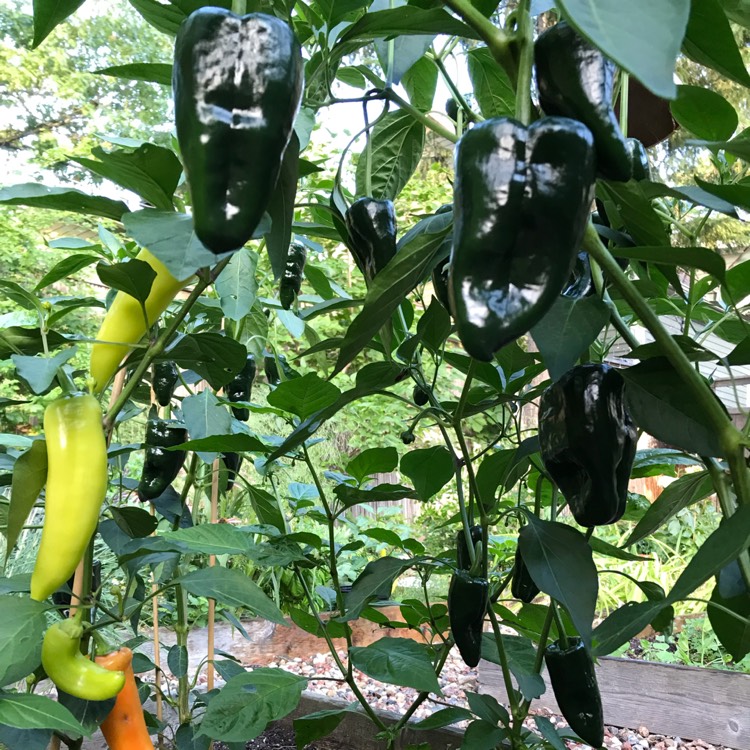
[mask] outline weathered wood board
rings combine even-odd
[[[597,664],[597,678],[602,696],[605,724],[634,729],[645,725],[652,733],[701,740],[739,750],[750,750],[750,674],[605,657]],[[479,692],[490,694],[503,701],[506,695],[499,667],[483,660],[478,670]],[[546,693],[532,706],[548,708],[554,712],[558,710],[545,672]]]

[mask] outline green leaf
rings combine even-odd
[[[384,637],[368,646],[350,648],[349,653],[351,663],[362,672],[372,678],[384,682],[442,695],[429,653],[431,649],[425,644],[420,644],[409,639]]]
[[[53,729],[74,736],[90,736],[83,726],[79,723],[67,708],[48,697],[34,694],[6,694],[0,695],[0,725],[26,729]]]
[[[275,280],[283,277],[289,246],[292,239],[292,226],[294,218],[294,208],[299,172],[299,163],[300,141],[294,130],[284,154],[278,179],[270,199],[267,210],[271,220],[271,225],[265,235],[266,244]]]
[[[42,638],[47,626],[45,615],[46,606],[27,597],[7,596],[0,596],[0,686],[8,685],[22,679],[35,670],[40,665]],[[39,728],[51,728],[48,724]]]
[[[632,181],[628,183],[619,183],[613,182],[601,183],[602,193],[617,207],[617,211],[630,234],[639,246],[654,247],[666,247],[670,245],[669,237],[660,218],[654,210],[642,184]]]
[[[709,141],[724,141],[729,139],[735,131],[738,125],[738,116],[736,110],[723,96],[712,90],[696,86],[680,85],[678,89],[678,97],[671,104],[672,115],[681,126],[692,133],[697,137]]]
[[[626,399],[636,424],[661,441],[700,455],[719,456],[723,454],[716,432],[696,401],[691,391],[664,357],[647,360],[638,365],[620,371],[626,382]]]
[[[744,618],[744,622],[731,614],[715,606],[708,605],[707,612],[711,626],[720,642],[729,652],[736,663],[740,662],[750,651],[750,598],[747,594],[729,599],[722,598],[718,585],[714,587],[710,602],[725,607],[739,617]]]
[[[750,27],[750,0],[720,0],[725,12],[730,20],[746,28]]]
[[[411,729],[420,730],[427,730],[438,729],[472,718],[472,713],[465,708],[459,707],[449,707],[437,711],[426,718],[410,726]]]
[[[181,23],[188,15],[173,5],[166,5],[156,0],[129,0],[130,3],[143,18],[151,25],[158,30],[175,37]],[[221,5],[220,1],[213,4]]]
[[[368,563],[353,584],[352,589],[345,597],[345,617],[339,619],[349,621],[357,619],[371,599],[383,592],[390,592],[394,581],[401,573],[417,562],[413,559],[403,559],[387,556],[375,560]]]
[[[297,718],[293,722],[297,750],[303,750],[306,745],[327,736],[336,729],[343,720],[350,709],[334,709],[320,711]]]
[[[438,78],[438,70],[436,65],[425,57],[421,57],[415,64],[411,66],[403,76],[401,82],[407,92],[411,104],[421,111],[426,112],[432,109]]]
[[[224,316],[234,321],[242,320],[249,314],[255,302],[258,288],[256,277],[256,271],[259,260],[258,254],[246,248],[241,248],[231,257],[229,262],[216,279],[215,286],[217,291]]]
[[[551,746],[555,750],[567,750],[567,745],[560,736],[554,724],[546,717],[537,715],[533,717],[538,730],[542,736]]]
[[[46,444],[43,439],[34,440],[29,449],[18,457],[13,466],[13,477],[10,504],[8,510],[6,537],[6,562],[10,555],[32,509],[46,481],[47,471],[47,459]]]
[[[468,70],[476,99],[481,113],[484,118],[507,116],[515,117],[515,90],[505,70],[498,64],[487,47],[480,47],[469,51],[467,57]]]
[[[590,647],[593,621],[598,590],[598,578],[590,547],[583,534],[573,528],[557,522],[549,522],[528,514],[528,522],[520,531],[519,544],[524,561],[532,578],[538,587],[565,607],[586,646]]]
[[[466,729],[461,746],[461,750],[495,750],[498,746],[507,736],[507,731],[490,722],[480,719],[471,722]]]
[[[340,484],[335,487],[334,493],[345,508],[360,504],[379,502],[391,502],[413,497],[417,494],[414,489],[400,485],[382,483],[365,489],[345,484]]]
[[[452,214],[438,214],[417,225],[420,231],[413,231],[409,237],[405,235],[399,243],[397,254],[375,278],[367,294],[364,307],[347,329],[333,375],[337,374],[367,346],[372,338],[391,317],[403,300],[425,277],[438,260],[443,241],[452,226]]]
[[[247,356],[247,349],[235,340],[216,332],[203,332],[185,335],[169,350],[168,355],[180,367],[193,370],[207,380],[211,387],[217,389],[229,383],[244,367]]]
[[[420,161],[424,145],[425,129],[423,125],[407,112],[401,110],[387,114],[377,122],[370,133],[371,153],[371,197],[378,199],[386,199],[395,200],[414,172]],[[358,195],[367,195],[366,176],[368,152],[366,148],[358,159],[356,174],[356,189]]]
[[[437,353],[441,351],[444,343],[451,331],[451,319],[449,314],[437,300],[434,296],[432,300],[424,314],[420,318],[417,325],[417,335],[424,344],[433,352]]]
[[[21,205],[54,210],[68,211],[111,219],[119,221],[129,210],[125,203],[100,196],[91,196],[73,188],[54,188],[34,183],[25,183],[11,186],[0,189],[0,204],[13,205]]]
[[[346,466],[346,472],[357,480],[360,484],[370,477],[376,474],[394,472],[398,465],[398,451],[393,447],[377,447],[363,450],[352,459]]]
[[[750,210],[750,185],[744,184],[717,184],[709,183],[695,176],[695,180],[699,187],[708,192],[730,203],[747,211]]]
[[[667,486],[650,506],[622,546],[627,547],[642,541],[667,522],[681,510],[711,495],[714,491],[710,476],[706,471],[685,474]]]
[[[692,0],[689,20],[682,48],[686,55],[700,64],[715,70],[724,76],[744,86],[750,86],[750,77],[746,69],[728,20],[718,0]]]
[[[231,678],[218,694],[209,701],[198,734],[226,742],[245,742],[259,736],[269,723],[278,720],[291,713],[297,706],[308,680],[281,669],[260,668]]]
[[[87,254],[73,254],[55,264],[42,278],[35,287],[36,292],[58,281],[74,274],[99,260],[97,256],[86,253]]]
[[[617,0],[557,0],[557,4],[574,26],[620,66],[631,73],[657,96],[670,99],[674,98],[676,91],[673,74],[690,13],[691,0],[661,0],[657,4],[647,0],[631,0],[627,4]]]
[[[525,472],[528,463],[516,448],[508,448],[490,454],[484,457],[477,472],[476,480],[479,497],[485,508],[491,507],[495,497],[496,491],[499,487],[502,493],[510,490]]]
[[[638,603],[629,602],[611,613],[593,632],[594,646],[594,652],[597,657],[605,656],[611,653],[634,637],[648,625],[666,605],[666,601],[649,601]]]
[[[144,538],[151,535],[155,530],[158,523],[158,519],[143,508],[129,507],[115,507],[109,508],[114,520],[118,527],[131,538]]]
[[[111,288],[125,293],[142,303],[146,302],[150,293],[153,282],[158,274],[149,263],[135,258],[122,263],[108,264],[101,262],[97,265],[97,274],[102,283]]]
[[[268,395],[268,403],[277,408],[305,419],[316,412],[333,404],[341,396],[341,392],[336,386],[313,373],[309,373],[302,377],[280,383],[275,390]]]
[[[648,561],[650,558],[630,553],[602,540],[592,536],[588,541],[594,553],[618,559],[628,561]]]
[[[402,34],[387,42],[384,38],[375,39],[374,44],[377,56],[382,68],[389,77],[390,82],[396,84],[400,83],[403,76],[424,54],[430,47],[435,35],[420,35]],[[406,0],[376,0],[370,8],[370,12],[385,9],[406,7]],[[391,54],[391,41],[393,42]]]
[[[453,478],[455,470],[451,453],[443,446],[434,446],[429,448],[412,450],[401,457],[400,469],[413,483],[419,499],[424,501],[428,500],[436,494]]]
[[[511,635],[502,635],[501,638],[508,666],[518,683],[519,688],[525,699],[530,701],[541,696],[545,691],[544,681],[535,667],[536,651],[530,639],[524,637]],[[486,633],[482,637],[482,658],[498,665],[501,663],[494,634]]]
[[[173,675],[178,678],[186,676],[188,667],[188,655],[187,648],[183,645],[175,644],[169,649],[167,659],[168,666]]]
[[[93,71],[94,74],[103,75],[130,80],[134,80],[151,82],[166,86],[171,86],[172,82],[172,65],[164,63],[133,63],[123,65],[107,67]]]
[[[34,34],[32,45],[32,49],[38,47],[57,25],[74,13],[86,0],[33,0]]]
[[[162,538],[172,544],[176,544],[180,550],[197,554],[220,555],[226,554],[247,555],[252,543],[252,538],[248,532],[240,528],[224,523],[215,523],[211,524],[204,524],[163,534]]]
[[[715,251],[707,248],[697,247],[643,246],[639,247],[617,247],[617,256],[635,260],[640,260],[650,263],[678,266],[688,268],[697,268],[710,274],[720,281],[724,280],[726,269],[724,258]]]
[[[172,210],[172,198],[182,172],[182,166],[176,155],[171,150],[146,142],[134,151],[121,149],[107,152],[100,147],[93,148],[92,153],[98,160],[79,157],[71,159],[93,172],[114,182],[124,188],[133,191],[157,209]]]
[[[286,533],[286,525],[284,516],[278,502],[274,496],[259,487],[252,485],[247,487],[250,501],[259,523],[268,525],[277,529],[282,533]]]
[[[50,357],[32,357],[21,355],[12,355],[11,359],[17,371],[19,377],[26,382],[35,394],[40,395],[49,391],[53,386],[58,370],[76,354],[76,346],[62,351]]]
[[[244,607],[257,616],[278,624],[287,625],[283,614],[268,596],[240,570],[215,566],[210,568],[197,569],[177,579],[174,583],[180,583],[187,591],[195,596],[210,598],[231,607]]]
[[[596,339],[598,335],[609,319],[609,310],[604,302],[595,296],[575,300],[559,295],[547,313],[530,331],[553,381],[558,379],[574,366],[580,357]]]
[[[264,453],[269,449],[256,437],[245,433],[237,433],[235,434],[218,434],[196,439],[192,439],[175,447],[174,449],[200,451],[215,453],[243,453],[247,452]]]
[[[231,417],[227,410],[218,400],[211,391],[207,389],[198,394],[184,397],[181,404],[184,419],[188,428],[188,432],[193,440],[197,440],[216,435],[227,435],[231,433]],[[207,458],[212,461],[215,456],[212,455]]]

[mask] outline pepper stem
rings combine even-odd
[[[232,0],[232,12],[238,15],[244,15],[247,11],[247,0]]]
[[[524,125],[530,124],[532,104],[530,95],[533,60],[533,30],[531,20],[529,0],[520,0],[516,15],[516,24],[515,41],[519,50],[519,64],[516,85],[516,118]]]

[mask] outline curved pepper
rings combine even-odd
[[[578,736],[594,748],[599,748],[603,745],[604,733],[603,710],[593,661],[580,638],[569,638],[567,647],[562,647],[558,641],[547,646],[544,655],[545,662],[556,701],[563,716]]]
[[[348,245],[356,264],[363,275],[368,286],[378,274],[396,254],[397,248],[396,240],[397,232],[395,209],[391,200],[378,200],[368,197],[363,197],[354,202],[348,209],[345,215],[346,224],[349,235]]]
[[[626,139],[626,146],[631,159],[632,171],[632,178],[637,181],[646,180],[650,179],[650,166],[648,154],[645,147],[638,139],[632,138]]]
[[[78,394],[56,400],[47,406],[44,416],[44,425],[48,468],[45,496],[45,511],[41,540],[31,580],[31,598],[40,601],[44,600],[68,580],[75,570],[98,524],[99,513],[107,491],[107,449],[102,424],[102,411],[96,397],[86,394]]]
[[[527,128],[509,117],[487,120],[466,133],[457,146],[454,200],[454,237],[450,263],[449,292],[459,337],[468,355],[489,362],[496,351],[525,333],[548,311],[567,281],[586,226],[594,181],[594,159],[592,135],[584,125],[573,120],[553,117],[540,119]]]
[[[105,700],[115,697],[125,685],[125,675],[123,671],[110,671],[86,658],[80,651],[80,642],[84,629],[77,617],[59,621],[49,627],[43,638],[41,660],[46,674],[59,689],[79,699],[98,701]]]
[[[534,49],[534,55],[541,107],[547,115],[558,115],[576,119],[588,127],[593,134],[596,151],[597,168],[605,178],[625,182],[631,178],[631,159],[612,104],[615,70],[615,65],[563,20],[537,37]]]
[[[427,405],[429,402],[429,392],[416,384],[413,389],[412,396],[413,400],[416,405],[421,407]]]
[[[188,437],[187,429],[184,423],[172,420],[150,419],[147,424],[145,439],[145,453],[144,464],[140,481],[137,490],[138,497],[141,501],[152,500],[160,496],[175,479],[183,465],[187,452],[183,450],[166,450],[169,448],[178,445],[187,441]]]
[[[511,593],[514,598],[525,603],[531,603],[540,592],[540,590],[533,580],[524,562],[520,552],[520,548],[516,548],[515,559],[512,581],[511,582]]]
[[[179,376],[179,370],[176,364],[170,361],[154,362],[153,369],[152,387],[157,403],[164,408],[170,404]]]
[[[539,410],[539,435],[542,459],[549,474],[559,487],[569,504],[571,512],[578,523],[587,527],[610,524],[620,519],[626,510],[628,483],[636,451],[637,431],[625,403],[623,379],[616,370],[604,364],[587,364],[574,367],[541,395]]]
[[[279,296],[281,305],[285,310],[289,310],[300,292],[303,274],[304,269],[307,257],[307,250],[304,244],[300,242],[293,242],[289,248],[285,269],[280,284]]]
[[[256,13],[239,16],[223,8],[203,7],[193,12],[180,27],[176,38],[173,71],[173,89],[177,135],[191,192],[195,231],[202,243],[215,253],[237,250],[249,240],[259,223],[271,198],[301,99],[303,68],[300,46],[287,23],[272,16]]]
[[[283,354],[273,354],[267,351],[264,355],[264,371],[268,384],[274,386],[278,385],[282,380],[279,370],[279,367],[283,373],[285,381],[298,377],[298,373],[291,368]]]
[[[149,329],[159,318],[186,282],[175,279],[158,259],[146,249],[142,249],[135,259],[148,263],[156,273],[149,295],[145,303],[148,325],[145,320],[141,305],[135,298],[119,290],[104,318],[96,337],[100,341],[92,346],[89,370],[95,382],[94,392],[99,393],[103,390],[123,359],[129,354],[132,346],[140,341]]]
[[[562,296],[575,300],[578,300],[588,295],[592,290],[593,286],[589,254],[585,250],[578,253],[569,278],[567,283],[561,292]]]
[[[125,673],[125,680],[123,688],[117,695],[114,706],[100,727],[110,750],[155,750],[146,725],[142,706],[132,666],[132,651],[124,646],[117,651],[103,656],[96,656],[95,662],[106,670]]]
[[[256,363],[254,355],[248,354],[245,364],[240,372],[232,381],[223,388],[228,400],[233,402],[240,401],[246,402],[250,400],[252,387],[256,375],[257,369]],[[249,418],[249,409],[240,407],[232,407],[232,411],[235,418],[242,421],[247,421]]]
[[[242,461],[240,454],[232,452],[225,453],[223,458],[227,474],[227,478],[226,491],[231,490],[235,483]]]

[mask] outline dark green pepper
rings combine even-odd
[[[626,145],[631,160],[632,170],[632,179],[638,181],[650,179],[650,166],[648,154],[643,144],[638,140],[634,138],[627,138]]]
[[[396,240],[397,234],[396,217],[393,203],[389,200],[378,200],[368,197],[363,197],[354,202],[347,210],[345,218],[349,239],[348,245],[357,266],[362,273],[368,286],[376,276],[396,254],[397,248]]]
[[[423,388],[417,385],[415,385],[413,389],[412,397],[415,404],[420,407],[425,406],[429,403],[429,392]]]
[[[451,256],[449,292],[459,337],[467,353],[479,360],[490,361],[495,351],[528,332],[548,310],[565,286],[581,243],[588,219],[594,181],[594,157],[592,133],[583,125],[571,119],[554,117],[540,119],[527,128],[509,117],[487,120],[468,131],[457,145],[454,199],[454,236]]]
[[[569,638],[566,646],[562,646],[558,640],[546,647],[544,657],[551,685],[558,705],[563,716],[579,737],[594,748],[601,748],[604,738],[604,727],[602,703],[593,661],[580,638]]]
[[[539,588],[531,577],[521,555],[520,548],[516,548],[513,576],[511,582],[511,593],[514,598],[525,603],[531,603],[540,592]]]
[[[542,458],[548,472],[562,492],[576,521],[586,527],[610,524],[620,519],[626,510],[628,483],[636,451],[637,432],[625,402],[623,378],[614,368],[601,364],[587,364],[574,367],[541,394],[539,410],[539,436]]]
[[[561,292],[562,296],[575,300],[579,300],[591,293],[593,287],[590,260],[588,253],[583,251],[578,253],[570,276],[566,285]]]
[[[289,380],[299,377],[299,373],[289,365],[285,356],[279,353],[275,354],[268,352],[264,352],[264,371],[268,384],[274,386],[278,385],[282,380],[279,370],[283,373],[283,380]]]
[[[224,388],[227,399],[232,402],[246,402],[250,400],[251,396],[252,385],[256,375],[257,369],[255,358],[253,354],[248,354],[245,365],[238,375],[228,384]],[[248,421],[250,412],[248,408],[244,407],[232,407],[232,412],[235,418],[242,421]]]
[[[614,109],[612,100],[615,74],[615,65],[563,20],[537,37],[534,54],[541,107],[547,115],[557,115],[573,118],[585,124],[593,134],[596,151],[597,168],[605,178],[624,182],[631,178],[632,167],[630,155]]]
[[[289,310],[300,292],[303,274],[307,256],[307,249],[303,243],[295,241],[289,247],[284,273],[281,280],[279,293],[281,306],[286,310]]]
[[[155,362],[153,368],[152,388],[157,402],[160,406],[165,407],[169,405],[179,377],[179,370],[175,363],[170,361]]]
[[[449,298],[449,267],[448,263],[440,262],[433,271],[432,276],[433,289],[437,298],[440,303],[449,313],[451,312]]]
[[[180,26],[175,45],[173,76],[176,130],[191,193],[195,231],[202,243],[215,253],[237,250],[249,240],[259,223],[272,196],[301,98],[303,79],[303,65],[300,48],[289,25],[280,19],[260,13],[238,16],[223,8],[205,7],[195,10]]]
[[[160,496],[171,484],[177,476],[184,463],[186,451],[182,450],[167,450],[172,447],[187,441],[188,437],[187,429],[184,423],[173,420],[154,419],[148,419],[145,438],[145,458],[141,477],[137,490],[138,497],[141,501],[152,500]]]
[[[448,595],[448,613],[453,638],[465,663],[471,667],[476,667],[481,657],[481,649],[484,618],[489,602],[489,586],[486,577],[472,575],[470,570],[472,566],[465,533],[462,529],[456,536],[456,556],[458,569],[451,579]],[[470,529],[472,545],[482,541],[482,527],[473,525]]]
[[[239,453],[229,452],[224,454],[224,458],[223,458],[227,475],[227,479],[226,490],[227,492],[233,488],[242,462],[242,458]]]

